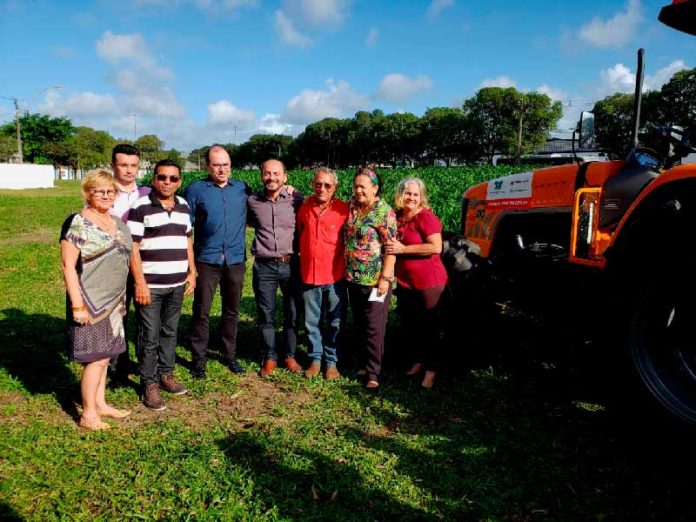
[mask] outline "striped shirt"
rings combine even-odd
[[[168,288],[184,284],[189,270],[188,251],[188,239],[192,233],[188,204],[185,199],[175,196],[175,203],[171,212],[167,211],[152,193],[137,199],[129,213],[128,224],[134,242],[138,243],[144,276],[149,288]]]

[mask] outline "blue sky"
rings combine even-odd
[[[670,0],[585,1],[581,2],[424,0],[410,2],[351,0],[100,0],[88,1],[0,0],[0,96],[20,98],[23,109],[68,117],[76,124],[107,130],[118,139],[154,132],[170,147],[186,150],[215,142],[240,142],[257,132],[282,132],[295,135],[308,123],[327,116],[349,117],[359,110],[408,111],[420,115],[430,106],[456,106],[483,86],[496,85],[544,92],[564,104],[564,117],[558,128],[569,129],[580,110],[614,91],[632,91],[637,47],[646,48],[646,86],[657,90],[675,71],[696,66],[696,38],[667,28],[657,21],[658,10]],[[13,118],[12,102],[0,98],[0,122]],[[61,89],[41,89],[62,84]]]

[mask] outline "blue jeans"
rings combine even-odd
[[[180,285],[172,288],[150,288],[151,304],[143,306],[136,303],[136,314],[138,326],[137,352],[139,363],[139,371],[142,385],[159,381],[159,376],[173,373],[175,362],[175,349],[177,341],[177,330],[183,301],[184,285]]]
[[[303,284],[302,291],[305,315],[305,324],[311,346],[309,354],[313,364],[321,364],[323,354],[326,367],[336,366],[337,360],[337,353],[340,343],[341,325],[346,311],[347,295],[346,285],[343,280],[332,284],[316,285]],[[321,323],[325,313],[325,327],[322,332]]]
[[[286,357],[294,358],[297,344],[297,309],[300,296],[298,272],[295,261],[287,262],[266,261],[256,260],[253,266],[253,275],[252,282],[257,308],[257,318],[260,335],[261,347],[264,359],[278,360],[275,335],[276,299],[277,290],[280,288],[283,298],[283,333]]]

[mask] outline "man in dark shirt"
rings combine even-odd
[[[213,145],[206,154],[206,164],[210,178],[195,182],[188,187],[185,194],[190,210],[194,233],[194,248],[197,276],[194,298],[192,324],[190,336],[194,366],[193,378],[205,379],[209,331],[209,314],[213,299],[219,284],[222,300],[221,327],[222,343],[227,366],[233,374],[246,371],[236,360],[236,346],[239,312],[245,272],[245,230],[247,218],[247,199],[251,191],[244,182],[230,179],[231,161],[229,154],[221,145]]]
[[[297,317],[297,310],[300,293],[299,278],[295,241],[295,226],[297,212],[302,203],[302,195],[296,191],[288,192],[286,171],[283,162],[276,160],[268,160],[261,165],[261,179],[265,189],[248,197],[249,222],[255,229],[255,237],[250,251],[255,258],[253,269],[253,287],[255,295],[263,356],[263,362],[260,374],[262,378],[272,374],[276,366],[278,357],[276,349],[275,336],[276,295],[279,287],[283,297],[285,360],[286,366],[292,373],[299,373],[303,370],[295,360]]]

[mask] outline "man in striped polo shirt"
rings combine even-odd
[[[196,278],[192,241],[192,231],[188,205],[184,199],[174,195],[181,184],[181,171],[177,163],[167,159],[155,164],[152,193],[136,200],[129,214],[128,223],[133,239],[133,252],[131,258],[131,269],[135,282],[136,315],[138,323],[137,351],[141,383],[144,387],[143,402],[146,407],[158,411],[165,409],[165,404],[160,395],[160,388],[174,395],[187,394],[187,390],[173,378],[177,329],[184,297],[193,294]]]

